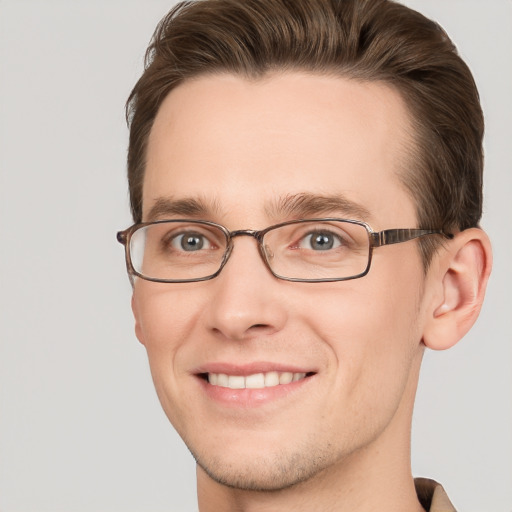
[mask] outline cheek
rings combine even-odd
[[[198,310],[197,299],[193,293],[186,293],[181,289],[163,284],[144,281],[138,281],[134,289],[133,300],[133,308],[136,324],[137,336],[146,349],[151,373],[157,395],[168,418],[179,432],[182,428],[183,418],[187,418],[187,404],[192,402],[192,397],[185,396],[186,392],[181,384],[187,375],[187,366],[183,364],[189,341],[197,321]]]
[[[182,347],[196,324],[200,309],[194,294],[165,284],[148,282],[140,280],[136,283],[133,296],[133,310],[135,318],[137,336],[146,349],[154,378],[158,377],[157,372],[163,372],[168,375],[170,370],[177,370],[176,360]]]
[[[393,406],[399,398],[408,380],[411,368],[416,355],[421,348],[421,336],[418,326],[419,296],[417,287],[410,286],[397,289],[391,293],[386,290],[394,289],[386,279],[380,280],[368,276],[358,281],[342,283],[338,290],[324,290],[322,303],[326,305],[321,308],[316,307],[317,314],[310,319],[314,329],[329,349],[332,356],[330,360],[331,370],[335,380],[333,390],[355,406],[362,403],[378,408]],[[379,289],[387,291],[381,294],[376,293]],[[313,311],[312,302],[308,310]]]

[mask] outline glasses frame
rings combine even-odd
[[[365,222],[357,220],[331,217],[313,218],[293,220],[279,223],[268,227],[262,230],[238,230],[230,231],[218,223],[194,219],[167,219],[148,222],[137,223],[122,231],[117,232],[117,240],[125,247],[125,259],[127,271],[132,282],[134,276],[153,282],[166,283],[185,283],[206,281],[213,279],[218,276],[228,261],[234,246],[233,239],[242,236],[249,236],[256,239],[260,255],[265,265],[274,277],[286,281],[312,283],[345,281],[364,277],[370,270],[374,249],[382,246],[406,242],[411,240],[430,235],[440,235],[447,239],[453,239],[454,235],[439,229],[427,229],[411,228],[389,229],[376,232]],[[356,275],[342,278],[319,278],[315,279],[289,278],[275,273],[272,269],[268,260],[268,255],[263,244],[263,238],[268,232],[284,226],[312,222],[332,222],[332,221],[349,223],[364,227],[368,233],[369,243],[368,262],[364,271]],[[190,279],[161,279],[148,277],[136,271],[132,264],[130,250],[130,242],[133,235],[136,231],[146,226],[173,222],[185,222],[193,224],[207,225],[221,230],[226,238],[226,248],[219,269],[214,273],[205,277]]]

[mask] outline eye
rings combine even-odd
[[[186,232],[175,236],[170,240],[170,244],[172,248],[180,251],[193,252],[212,248],[212,245],[208,239],[203,235],[199,233],[195,232]]]
[[[315,231],[309,233],[301,239],[298,245],[299,249],[310,249],[316,251],[327,251],[341,246],[343,242],[339,236],[326,230],[321,231]]]

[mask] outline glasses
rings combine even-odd
[[[125,230],[117,233],[117,240],[125,246],[125,254],[128,273],[150,281],[169,283],[204,281],[218,276],[232,254],[235,237],[248,236],[256,239],[262,260],[275,277],[283,280],[301,282],[327,282],[348,280],[362,277],[370,271],[373,249],[386,245],[400,243],[428,235],[440,235],[451,240],[454,235],[445,233],[441,230],[421,229],[392,229],[376,232],[363,221],[331,218],[297,220],[280,223],[259,231],[251,230],[230,231],[223,226],[213,222],[182,219],[165,220],[136,224]]]

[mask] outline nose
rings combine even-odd
[[[286,306],[282,296],[282,290],[288,283],[279,280],[272,275],[262,260],[257,247],[257,242],[254,238],[242,236],[235,239],[233,249],[229,259],[219,276],[215,279],[209,282],[212,292],[205,317],[209,330],[226,339],[239,341],[259,336],[271,335],[281,330],[287,321]]]

